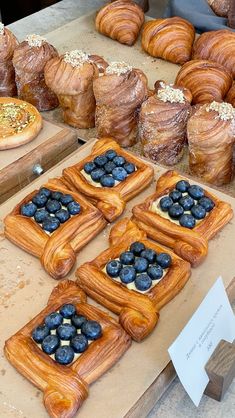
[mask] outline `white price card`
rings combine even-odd
[[[209,381],[207,374],[205,370],[205,366],[210,357],[217,346],[222,339],[231,343],[235,338],[235,317],[233,312],[221,277],[219,277],[206,296],[188,323],[170,347],[168,351],[180,380],[182,384],[196,406],[198,406],[202,397],[204,391]]]

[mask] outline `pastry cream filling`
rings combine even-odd
[[[20,104],[20,105],[13,103],[4,103],[0,104],[0,137],[5,137],[22,132],[29,124],[35,120],[35,115],[31,115],[26,109],[26,104]]]
[[[29,34],[25,39],[25,40],[29,45],[31,47],[41,47],[42,44],[46,42],[46,39],[43,37],[39,35],[35,34]]]
[[[235,110],[233,106],[231,104],[222,102],[223,103],[221,103],[214,101],[213,102],[209,104],[206,108],[206,110],[207,112],[214,111],[218,112],[218,118],[225,121],[227,120],[231,120],[235,118]]]
[[[0,35],[4,35],[4,25],[1,21],[0,24]]]
[[[162,82],[160,83],[161,89],[159,89],[156,95],[157,95],[157,98],[164,102],[177,103],[185,103],[185,97],[183,91],[180,89],[179,89],[172,87],[174,85],[168,85]]]
[[[71,65],[72,67],[79,68],[86,62],[90,62],[89,57],[90,56],[81,50],[72,50],[74,51],[67,52],[65,53],[63,58],[64,62],[65,62]]]
[[[106,68],[105,73],[106,74],[112,74],[121,75],[126,73],[132,70],[132,66],[131,66],[124,62],[111,62],[109,66]]]

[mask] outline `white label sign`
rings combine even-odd
[[[235,317],[228,299],[221,276],[219,277],[204,299],[201,304],[185,327],[171,346],[168,351],[180,380],[182,384],[196,406],[198,406],[202,397],[204,391],[209,381],[207,374],[205,370],[205,366],[219,342],[223,339],[231,343],[235,338]]]

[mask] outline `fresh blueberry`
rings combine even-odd
[[[44,230],[51,233],[55,231],[60,225],[60,220],[55,217],[49,216],[43,221],[42,226],[43,230]]]
[[[70,203],[69,203],[67,207],[68,211],[69,211],[70,215],[76,215],[80,213],[81,209],[81,207],[79,203],[74,201]]]
[[[194,201],[192,197],[188,195],[183,196],[179,201],[179,204],[182,206],[185,211],[189,211],[194,204]]]
[[[48,189],[44,187],[40,189],[39,192],[40,194],[44,194],[48,199],[51,195],[51,191]]]
[[[55,353],[55,358],[56,362],[63,365],[67,365],[71,363],[74,359],[74,351],[72,347],[67,345],[65,345],[58,348]]]
[[[97,167],[102,167],[108,162],[108,158],[104,155],[101,155],[94,158],[94,163],[95,163]]]
[[[84,316],[75,314],[75,315],[72,316],[71,321],[74,326],[78,329],[80,329],[83,323],[86,322],[86,318]]]
[[[122,167],[115,167],[112,172],[112,175],[114,179],[118,181],[122,181],[126,179],[127,175],[127,174],[126,170]]]
[[[63,317],[64,318],[69,319],[73,317],[76,313],[76,309],[74,305],[72,304],[64,304],[60,309],[60,313]]]
[[[32,202],[39,208],[41,208],[45,206],[47,202],[48,198],[43,194],[37,193],[39,194],[37,194],[32,198]]]
[[[141,273],[146,271],[149,265],[149,263],[147,259],[142,257],[139,257],[135,259],[134,265],[134,269],[135,269],[137,273]]]
[[[81,353],[85,351],[88,347],[88,340],[85,335],[81,334],[77,334],[74,338],[73,337],[70,344],[73,349],[75,353]]]
[[[54,200],[48,200],[48,202],[46,204],[46,209],[47,209],[49,213],[53,213],[54,214],[61,209],[61,204],[58,200],[52,199]]]
[[[99,182],[102,176],[105,175],[105,170],[102,168],[96,168],[90,173],[92,174],[90,174],[93,181],[98,182]]]
[[[199,201],[198,203],[207,211],[205,212],[209,212],[214,208],[215,204],[214,203],[210,198],[206,197],[202,197]]]
[[[147,271],[147,273],[153,281],[154,280],[160,280],[163,275],[163,270],[161,266],[156,264],[151,266],[150,266]]]
[[[63,320],[63,318],[61,314],[57,312],[52,312],[52,313],[46,316],[45,321],[46,326],[51,330],[51,329],[55,329],[60,325],[62,324]]]
[[[141,257],[145,258],[150,262],[148,263],[153,263],[156,259],[157,254],[156,253],[153,249],[148,248],[144,250],[143,250],[140,255]]]
[[[188,192],[187,191],[190,186],[189,182],[185,180],[180,180],[182,181],[177,182],[175,186],[175,188],[181,192],[182,193]]]
[[[58,327],[56,331],[58,336],[61,340],[69,340],[75,336],[77,332],[76,333],[76,328],[72,325],[68,323],[64,323]]]
[[[194,205],[191,209],[191,213],[195,219],[200,220],[204,218],[205,218],[206,214],[206,211],[204,207],[198,204],[196,205]]]
[[[125,166],[123,166],[127,173],[130,174],[134,172],[135,170],[135,165],[131,163],[128,162],[123,165]]]
[[[109,160],[113,160],[117,155],[116,151],[115,151],[111,149],[109,150],[105,153],[105,155],[108,159]]]
[[[92,320],[88,320],[82,325],[81,329],[82,333],[89,339],[91,340],[95,340],[101,337],[102,335],[102,329],[100,325],[97,321]]]
[[[152,280],[147,273],[143,273],[139,275],[138,275],[135,280],[135,285],[137,289],[141,291],[145,291],[149,289],[150,288],[152,284]]]
[[[126,284],[130,283],[134,281],[136,276],[136,271],[134,267],[130,266],[126,266],[122,268],[119,274],[119,276],[122,282]]]
[[[170,255],[166,253],[160,253],[159,255],[158,253],[156,260],[157,264],[161,266],[164,269],[169,268],[172,262],[172,259]]]
[[[120,257],[120,262],[125,265],[132,265],[134,263],[135,257],[133,253],[134,252],[128,251],[124,251],[126,252],[121,253],[119,259]]]
[[[194,199],[197,200],[201,199],[204,195],[204,191],[203,188],[197,185],[193,185],[191,186],[190,186],[188,190],[188,194]]]
[[[102,176],[100,180],[100,184],[104,187],[113,187],[115,185],[115,181],[113,177],[111,175],[105,174],[107,175]]]
[[[176,203],[172,205],[169,209],[168,213],[170,217],[170,218],[174,219],[178,219],[183,215],[184,211],[183,207],[177,203]]]
[[[112,161],[108,161],[110,162],[106,163],[104,167],[106,174],[111,174],[113,170],[116,166],[115,165]]]
[[[114,157],[113,161],[116,166],[119,167],[125,166],[124,165],[126,162],[125,158],[121,156],[117,155],[119,156]]]
[[[48,336],[50,332],[49,328],[45,325],[40,325],[34,329],[32,333],[32,337],[36,343],[42,343],[43,340]]]
[[[121,263],[117,260],[112,260],[108,262],[106,266],[106,270],[107,274],[111,277],[118,277],[122,267]]]
[[[133,252],[134,255],[138,256],[140,255],[142,251],[146,249],[144,244],[138,241],[137,241],[133,243],[132,243],[130,247],[130,251]]]
[[[62,209],[58,211],[55,214],[56,218],[58,218],[61,224],[62,223],[63,223],[67,221],[70,217],[70,215],[68,211],[64,209]]]
[[[86,163],[83,168],[84,168],[84,170],[87,174],[91,174],[91,173],[96,167],[95,163],[93,161],[89,161],[91,162]]]
[[[195,227],[196,221],[195,223],[195,219],[192,215],[188,214],[184,214],[179,218],[179,222],[182,227],[185,227],[191,229]]]
[[[42,208],[44,209],[38,209],[35,214],[34,217],[35,221],[38,223],[42,223],[46,218],[50,216],[46,209]]]
[[[161,198],[159,204],[160,202],[160,207],[163,212],[168,212],[169,208],[173,205],[173,200],[168,196],[163,196],[165,197]]]
[[[63,195],[63,193],[57,191],[53,191],[52,193],[51,191],[51,199],[53,200],[57,200],[59,201]]]
[[[178,190],[174,190],[169,193],[169,197],[172,199],[174,203],[180,201],[178,200],[182,197],[182,193]]]
[[[33,217],[35,215],[37,208],[37,206],[33,203],[27,203],[21,206],[21,215],[29,217]]]
[[[43,351],[47,354],[49,355],[54,354],[58,347],[59,347],[60,343],[60,341],[57,335],[48,335],[43,341],[41,346]]]
[[[63,194],[60,199],[60,201],[63,206],[67,206],[70,203],[74,201],[73,197],[69,194]]]

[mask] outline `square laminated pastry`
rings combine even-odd
[[[156,192],[148,198],[143,203],[136,205],[133,209],[133,219],[138,225],[142,229],[147,233],[147,236],[166,246],[171,248],[177,255],[190,262],[194,267],[200,264],[206,256],[208,251],[208,241],[232,219],[233,213],[231,206],[200,186],[194,184],[193,180],[186,179],[174,171],[168,171],[159,178],[156,187]]]
[[[125,218],[117,223],[111,230],[110,237],[110,247],[92,261],[86,263],[79,267],[76,273],[78,285],[92,298],[118,315],[120,324],[134,340],[141,341],[154,329],[159,317],[159,310],[179,293],[189,278],[191,273],[190,264],[162,246],[147,239],[145,232],[140,230],[131,220]]]
[[[20,330],[6,341],[4,351],[9,362],[24,376],[43,392],[44,405],[50,417],[57,418],[65,417],[72,418],[87,397],[89,386],[111,367],[125,352],[131,344],[131,339],[115,320],[106,313],[86,303],[86,296],[73,281],[65,280],[55,287],[49,299],[48,304],[39,314]]]
[[[92,239],[106,226],[106,222],[101,212],[96,208],[80,194],[68,190],[51,181],[51,182],[29,194],[8,214],[4,220],[5,230],[4,228],[5,236],[11,241],[28,252],[39,258],[46,271],[55,279],[60,279],[67,275],[73,266],[76,260],[76,253]]]
[[[130,200],[148,186],[153,177],[153,168],[131,154],[123,150],[115,141],[110,138],[102,138],[96,142],[90,155],[75,165],[63,170],[63,177],[66,187],[70,185],[83,194],[101,211],[106,219],[111,222],[121,215],[125,207],[126,202]]]

